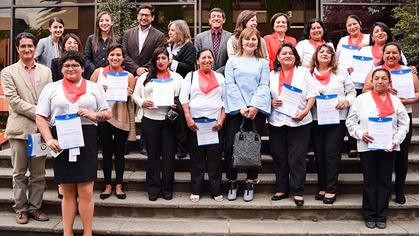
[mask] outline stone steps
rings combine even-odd
[[[126,217],[122,218],[110,217],[95,217],[93,227],[93,235],[113,235],[117,236],[134,235],[146,235],[161,236],[159,235],[184,236],[204,235],[209,236],[227,236],[231,235],[240,236],[250,235],[273,236],[282,235],[291,236],[304,236],[311,235],[315,236],[332,235],[358,236],[363,235],[419,235],[419,230],[417,226],[417,222],[411,221],[407,221],[391,220],[387,222],[387,228],[383,230],[366,228],[363,222],[354,220],[344,221],[329,220],[325,221],[297,220],[261,220],[263,221],[224,219],[219,220],[213,219],[200,219],[178,218],[173,219],[161,218],[134,218]],[[31,221],[26,225],[18,225],[14,223],[14,215],[10,214],[4,214],[0,216],[0,230],[4,235],[13,236],[17,235],[22,236],[47,235],[62,235],[63,230],[63,226],[60,216],[52,215],[49,222],[35,222]],[[81,219],[77,216],[74,227],[76,235],[81,235],[82,231]]]

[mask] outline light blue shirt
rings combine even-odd
[[[269,115],[271,111],[271,102],[269,84],[270,73],[268,60],[263,58],[231,57],[227,62],[225,69],[225,88],[224,92],[225,102],[225,112],[232,115],[237,114],[241,108],[256,107],[261,112],[267,115]]]

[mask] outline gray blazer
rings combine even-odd
[[[40,39],[37,45],[35,53],[35,58],[36,62],[45,65],[50,68],[51,68],[51,60],[60,56],[60,48],[58,43],[56,44],[53,43],[51,36],[48,36],[48,37]]]
[[[224,74],[224,68],[226,63],[228,59],[227,50],[227,42],[230,37],[231,37],[231,33],[227,31],[223,30],[222,31],[222,32],[220,44],[217,56],[214,61],[214,70],[215,70],[220,73]],[[214,51],[211,33],[210,29],[197,35],[195,41],[195,47],[197,51],[202,50],[200,49],[206,48],[210,49]]]

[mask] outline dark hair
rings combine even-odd
[[[69,33],[65,35],[62,40],[61,49],[61,54],[63,54],[65,50],[65,45],[67,41],[71,38],[75,39],[77,41],[78,45],[78,51],[81,53],[83,53],[83,49],[82,44],[80,39],[77,35],[72,33]]]
[[[57,17],[54,17],[50,19],[48,23],[49,27],[51,27],[54,22],[57,22],[63,25],[64,27],[64,22],[61,18]]]
[[[322,39],[326,42],[330,42],[329,38],[327,34],[327,30],[324,23],[321,20],[317,19],[311,19],[310,21],[306,23],[304,28],[303,35],[303,39],[310,39],[310,30],[312,26],[312,24],[317,23],[319,23],[323,30],[323,34]]]
[[[121,49],[122,53],[122,56],[125,57],[123,49],[123,46],[119,43],[113,43],[115,44],[110,44],[107,48],[107,55],[109,55],[112,50],[113,52],[113,50],[118,48]]]
[[[336,54],[334,50],[330,45],[326,44],[321,44],[323,45],[318,46],[313,55],[310,62],[310,70],[312,74],[314,70],[314,68],[319,68],[318,55],[318,54],[323,47],[326,47],[332,54],[331,60],[329,64],[329,66],[331,69],[332,73],[336,74],[336,72],[338,68],[338,63],[336,59]]]
[[[156,63],[158,55],[163,54],[167,56],[169,59],[169,54],[166,48],[162,47],[159,47],[154,50],[150,63],[149,71],[143,84],[145,86],[152,78],[156,78],[158,71],[157,67],[157,63]]]
[[[220,8],[219,8],[215,7],[217,8],[212,8],[209,13],[209,18],[212,12],[217,12],[221,13],[223,18],[226,19],[226,15],[224,11]]]
[[[101,32],[101,30],[99,26],[100,18],[104,15],[109,15],[111,18],[112,21],[112,15],[107,11],[103,11],[99,13],[97,17],[95,26],[94,35],[92,40],[93,50],[96,53],[98,51],[99,47],[99,41],[102,37]],[[111,26],[108,37],[105,43],[108,47],[110,44],[117,43],[116,37],[114,32],[113,30],[113,26]]]
[[[358,22],[359,25],[362,26],[362,23],[359,17],[360,16],[354,15],[350,15],[346,18],[345,23],[350,19],[353,19]]]
[[[281,65],[278,59],[278,55],[279,55],[283,48],[288,47],[292,50],[293,53],[295,58],[295,62],[294,65],[297,66],[301,66],[301,59],[296,49],[292,44],[286,43],[279,48],[276,54],[276,58],[274,62],[274,71],[279,71],[281,67]]]
[[[403,65],[404,65],[403,60],[402,62],[401,52],[401,48],[399,44],[395,42],[389,42],[385,44],[383,48],[383,55],[385,51],[385,49],[389,46],[396,46],[399,52],[400,57],[398,63],[398,64]],[[384,63],[384,56],[383,56],[379,64],[379,65],[383,65]]]
[[[248,10],[244,10],[238,15],[235,28],[233,32],[233,34],[236,38],[237,39],[239,38],[241,33],[246,27],[246,25],[250,19],[256,16],[258,14],[254,11]]]
[[[37,46],[38,40],[33,34],[26,32],[21,32],[23,33],[19,33],[15,38],[15,46],[19,48],[20,42],[23,38],[26,38],[31,39],[35,47]]]
[[[197,51],[196,56],[196,60],[197,62],[202,53],[207,52],[205,51],[209,51],[213,58],[215,58],[214,55],[213,51],[211,49],[207,48],[202,48],[201,50]]]
[[[374,40],[372,38],[373,32],[375,27],[377,26],[384,30],[386,32],[387,36],[387,38],[386,43],[394,41],[393,35],[392,34],[389,28],[385,23],[381,22],[376,22],[371,26],[370,31],[370,41],[369,45],[371,46],[375,44]]]
[[[291,24],[290,20],[288,15],[284,13],[277,13],[273,15],[270,20],[270,25],[272,29],[274,28],[274,24],[277,18],[281,16],[285,17],[287,22],[287,31],[286,31],[287,33],[289,29]]]
[[[391,73],[389,72],[390,71],[384,68],[379,68],[375,69],[372,73],[371,78],[372,80],[374,76],[377,72],[382,71],[384,71],[387,75],[389,79],[390,84],[391,82]]]
[[[61,68],[62,66],[66,61],[70,60],[74,60],[80,64],[83,69],[85,68],[85,61],[83,56],[80,52],[72,50],[65,52],[64,53],[60,60],[60,64]]]
[[[152,5],[147,3],[144,3],[140,5],[137,9],[137,14],[139,13],[141,9],[149,9],[152,16],[155,16],[155,11]]]

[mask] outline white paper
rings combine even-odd
[[[354,55],[352,58],[352,65],[353,71],[351,74],[351,78],[352,82],[364,84],[367,76],[374,66],[373,58],[371,57],[367,57]]]
[[[80,149],[78,148],[71,148],[73,149],[69,149],[69,156],[68,158],[69,162],[77,162],[77,155],[81,154],[80,153]]]
[[[368,143],[368,149],[376,149],[383,150],[390,149],[392,145],[392,138],[393,134],[392,125],[392,118],[387,118],[389,117],[384,118],[374,117],[369,117],[368,120],[368,134],[374,139],[372,143]]]
[[[152,81],[153,91],[152,95],[153,99],[153,104],[155,107],[164,106],[169,106],[174,105],[174,92],[173,79],[169,78],[171,79],[153,79]]]
[[[39,133],[35,133],[37,134],[29,134],[28,137],[28,156],[29,158],[34,157],[46,156],[51,151],[45,142],[42,142],[41,134]]]
[[[109,72],[107,73],[106,82],[107,87],[106,94],[106,99],[109,101],[118,101],[127,102],[127,98],[128,94],[127,95],[128,81],[128,72]]]
[[[217,144],[219,143],[218,134],[218,132],[212,130],[212,129],[216,124],[216,120],[214,119],[198,119],[194,121],[196,122],[195,123],[198,128],[197,132],[196,130],[197,136],[198,146],[202,146],[206,145]]]
[[[337,94],[330,94],[326,95],[321,95],[316,97],[317,114],[318,124],[321,125],[338,124],[340,123],[339,110],[336,109],[336,105],[338,104],[338,98]]]
[[[282,100],[282,105],[279,107],[275,108],[276,111],[291,117],[295,117],[296,114],[297,116],[298,106],[300,103],[302,94],[302,90],[287,84],[282,85],[281,93],[278,99]]]
[[[352,57],[358,52],[359,48],[358,46],[352,45],[342,45],[342,47],[339,56],[339,65],[346,69],[350,67],[352,67]]]
[[[76,114],[66,114],[68,115],[55,116],[55,123],[57,131],[58,141],[61,149],[66,150],[64,149],[69,149],[81,147],[84,147],[84,141],[80,117]]]
[[[397,97],[402,98],[415,98],[415,94],[414,87],[412,70],[409,68],[410,69],[398,70],[394,70],[390,71],[391,73],[392,87],[397,90]]]

